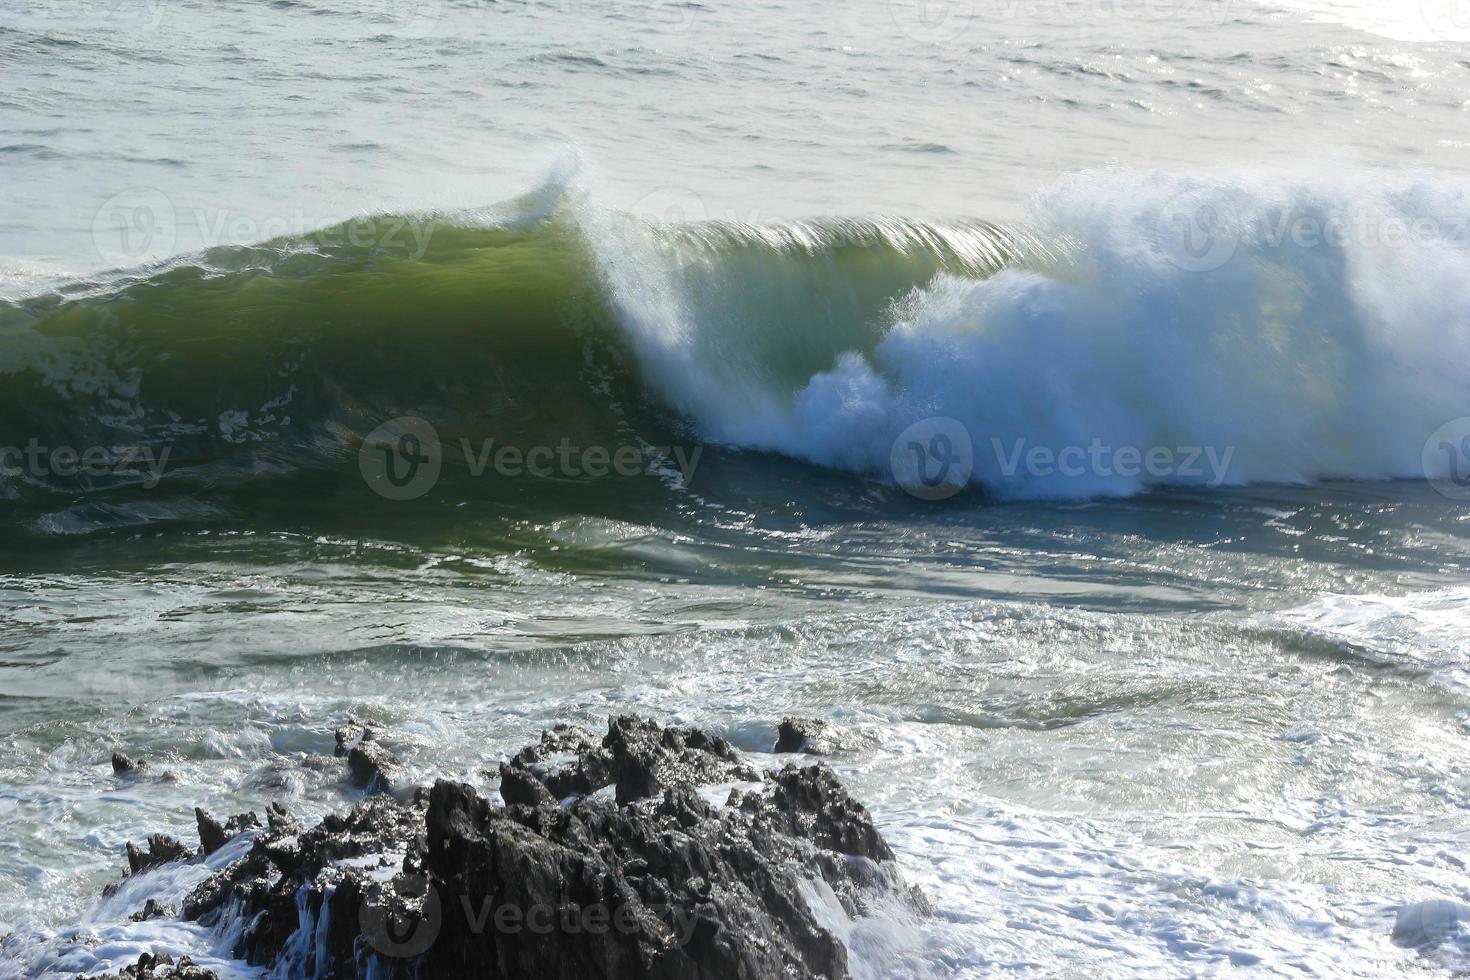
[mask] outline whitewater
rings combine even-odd
[[[173,905],[244,846],[123,879],[125,845],[159,831],[194,840],[194,806],[229,815],[279,802],[310,823],[360,798],[329,764],[339,725],[378,725],[413,779],[459,778],[495,800],[497,763],[559,721],[598,729],[623,712],[705,728],[766,765],[783,716],[825,719],[842,748],[827,760],[867,808],[935,915],[893,908],[851,919],[817,888],[802,897],[849,949],[855,977],[1459,976],[1469,969],[1470,524],[1470,180],[1464,169],[1467,69],[1454,5],[1263,2],[692,4],[232,2],[27,4],[0,12],[0,552],[0,977],[72,977],[118,970],[148,950],[184,954],[231,980],[267,975],[230,954],[247,923],[131,918],[149,899]],[[297,980],[331,924],[305,911],[277,977]],[[147,758],[167,779],[128,781],[112,773],[113,752]]]

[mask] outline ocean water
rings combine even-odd
[[[1470,12],[1452,2],[1169,0],[854,0],[828,5],[657,0],[218,0],[19,0],[0,8],[0,947],[0,977],[67,977],[122,966],[150,947],[191,955],[229,977],[259,976],[193,925],[127,919],[147,897],[182,895],[201,868],[146,874],[105,900],[128,842],[161,830],[192,840],[194,805],[229,814],[279,801],[312,818],[351,804],[334,771],[308,764],[348,716],[381,724],[416,777],[472,780],[551,724],[632,712],[712,729],[763,760],[784,714],[832,721],[846,748],[831,759],[936,906],[932,920],[891,912],[841,924],[859,977],[1455,976],[1470,969],[1470,177],[1466,177]],[[147,758],[171,780],[121,783],[111,775],[113,750]]]

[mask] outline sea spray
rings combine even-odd
[[[1034,227],[1057,245],[1057,258],[977,275],[943,269],[892,300],[889,323],[833,344],[828,365],[796,383],[751,354],[763,348],[761,323],[735,320],[720,297],[737,288],[758,292],[772,283],[738,278],[743,269],[709,263],[693,273],[630,280],[612,261],[622,320],[657,388],[712,440],[791,455],[825,466],[883,474],[897,433],[929,415],[957,418],[976,442],[1041,446],[1055,457],[1096,442],[1140,448],[1196,446],[1221,465],[1214,470],[1037,472],[982,452],[974,461],[974,480],[1003,497],[1127,495],[1158,484],[1207,485],[1425,476],[1421,450],[1435,428],[1470,411],[1470,198],[1452,178],[1363,176],[1283,184],[1266,180],[1108,171],[1070,178],[1035,199]],[[800,307],[807,335],[831,337],[846,317],[807,299]]]
[[[1424,450],[1431,433],[1470,413],[1470,199],[1457,179],[1427,175],[1278,179],[1109,171],[1073,176],[1036,197],[1027,225],[832,217],[764,226],[720,221],[660,225],[597,207],[567,164],[529,194],[497,207],[435,218],[420,240],[393,247],[393,221],[383,216],[381,248],[333,232],[209,252],[108,293],[59,294],[0,304],[8,360],[0,395],[0,446],[76,447],[81,462],[127,451],[160,461],[143,484],[64,463],[4,474],[7,496],[38,502],[30,527],[45,534],[172,520],[217,520],[236,488],[304,473],[360,483],[350,461],[372,431],[404,415],[431,418],[447,445],[647,447],[713,445],[775,454],[890,482],[897,436],[930,418],[952,419],[974,451],[963,478],[998,498],[1128,496],[1154,486],[1451,476],[1461,459]],[[1067,463],[1095,444],[1138,454],[1144,466],[1013,466],[1007,449],[1019,445]],[[46,512],[48,496],[82,494],[107,506]],[[1192,447],[1211,465],[1148,466],[1147,461]],[[477,480],[472,495],[512,493],[533,480]]]

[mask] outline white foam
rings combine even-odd
[[[1034,201],[1035,223],[1052,241],[1073,243],[1072,257],[980,278],[942,274],[890,312],[887,334],[870,344],[843,295],[872,269],[855,265],[851,280],[827,280],[824,295],[803,295],[763,266],[699,256],[674,268],[603,249],[627,331],[658,390],[712,441],[788,454],[817,464],[885,475],[896,436],[916,420],[942,415],[961,421],[973,440],[975,478],[1004,497],[1079,497],[1134,494],[1151,486],[1425,477],[1424,445],[1437,427],[1470,413],[1470,187],[1448,177],[1373,175],[1295,180],[1244,175],[1207,179],[1167,173],[1108,171],[1073,177]],[[784,351],[769,323],[732,320],[729,297],[742,291],[788,301],[799,306],[785,324],[836,353],[828,368],[796,378],[770,355]],[[1014,465],[1014,446],[1062,451],[1097,444],[1114,450],[1164,448],[1176,452],[1162,473],[1135,466],[1085,464],[1079,474]],[[1196,222],[1205,213],[1218,222],[1204,255],[1183,251],[1175,221]],[[1215,451],[1185,466],[1189,448]]]
[[[1470,586],[1397,595],[1375,594],[1347,595],[1327,595],[1277,614],[1289,625],[1315,634],[1350,643],[1375,659],[1435,671],[1443,681],[1457,680],[1470,686],[1470,641],[1466,637],[1465,625],[1470,619]]]
[[[1112,976],[1147,977],[1263,975],[1358,977],[1403,975],[1416,967],[1416,954],[1388,941],[1388,924],[1393,917],[1383,896],[1304,883],[1225,877],[1188,869],[1171,858],[1191,853],[1116,840],[1109,825],[1078,818],[1063,819],[999,805],[994,811],[940,818],[918,816],[898,827],[885,828],[909,876],[937,900],[934,919],[913,924],[914,939],[924,955],[906,957],[904,975],[936,977],[1027,976]]]
[[[1470,42],[1470,22],[1459,0],[1265,0],[1264,5],[1273,8],[1283,8],[1319,21],[1341,24],[1365,32],[1400,41],[1419,42]]]
[[[231,917],[225,916],[225,935],[197,923],[166,916],[135,923],[128,916],[152,899],[164,904],[178,906],[190,891],[218,869],[242,856],[255,834],[239,834],[205,861],[169,864],[124,878],[114,893],[101,899],[74,926],[51,933],[30,926],[5,939],[5,958],[0,959],[0,978],[67,978],[115,970],[135,963],[142,953],[167,953],[176,959],[184,955],[227,980],[258,976],[258,971],[226,957],[233,942]]]

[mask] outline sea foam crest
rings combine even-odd
[[[672,269],[632,250],[601,250],[622,322],[656,388],[710,440],[862,472],[885,473],[896,435],[926,416],[953,417],[971,434],[974,478],[1001,497],[1076,497],[1131,494],[1159,484],[1227,484],[1435,476],[1423,449],[1431,432],[1470,412],[1470,190],[1462,180],[1425,174],[1296,180],[1107,171],[1074,176],[1038,195],[1032,204],[1034,234],[1055,245],[1049,254],[1026,253],[991,275],[961,268],[939,256],[929,263],[902,248],[885,250],[887,268],[832,247],[802,263],[698,254]]]

